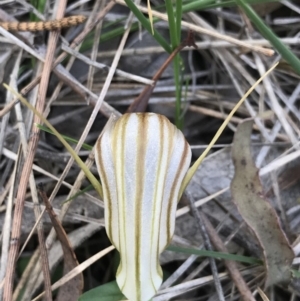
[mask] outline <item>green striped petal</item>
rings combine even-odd
[[[120,253],[121,260],[116,276],[118,285],[125,296],[131,301],[147,301],[155,295],[162,282],[162,272],[159,262],[159,255],[171,241],[175,226],[175,214],[178,201],[180,186],[191,162],[191,150],[182,133],[164,116],[151,113],[134,113],[126,114],[119,118],[111,118],[96,144],[96,161],[102,183],[105,207],[105,215],[106,231],[112,243]]]

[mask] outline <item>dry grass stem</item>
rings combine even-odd
[[[147,47],[135,48],[124,49],[121,56],[127,56],[142,55],[162,53],[166,52],[162,47],[156,46],[151,47]],[[199,50],[205,49],[226,48],[233,48],[237,46],[227,41],[221,41],[218,40],[214,41],[206,41],[194,42]],[[264,39],[256,39],[258,40],[251,39],[253,40],[243,40],[242,43],[250,43],[256,46],[266,46],[271,47],[270,42]],[[280,40],[287,45],[291,45],[291,46],[299,44],[299,37],[287,37]],[[116,51],[102,51],[97,54],[97,58],[106,58],[113,57]],[[181,50],[184,51],[191,51],[190,47],[187,47]]]

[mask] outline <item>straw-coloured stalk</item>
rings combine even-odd
[[[119,118],[111,118],[96,144],[96,161],[102,183],[105,206],[105,220],[107,233],[111,241],[120,253],[121,261],[117,273],[117,282],[121,290],[130,301],[147,301],[155,295],[162,282],[162,272],[159,262],[159,255],[171,241],[175,226],[175,214],[178,201],[180,186],[191,162],[191,150],[182,133],[162,115],[147,113],[135,113],[133,114],[126,114]]]

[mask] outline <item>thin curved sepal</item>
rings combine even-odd
[[[204,151],[189,169],[184,179],[183,180],[180,191],[179,196],[180,198],[183,193],[194,175],[198,168],[220,136],[230,121],[232,117],[238,109],[252,92],[259,84],[262,80],[274,70],[278,64],[278,62],[277,61],[270,69],[266,71],[264,75],[259,78],[253,85],[243,96],[239,101],[234,107],[228,115],[209,144]]]
[[[126,114],[119,118],[114,118],[110,120],[96,144],[96,161],[102,183],[105,207],[105,219],[107,235],[120,254],[121,261],[117,273],[117,282],[121,290],[130,301],[147,301],[153,297],[162,283],[162,272],[159,262],[159,255],[170,242],[174,232],[175,224],[175,215],[181,184],[190,164],[191,158],[191,150],[182,133],[164,116],[151,113],[134,113]]]

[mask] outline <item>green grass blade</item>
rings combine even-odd
[[[300,61],[294,53],[284,44],[281,41],[273,32],[263,21],[249,5],[242,0],[236,0],[236,2],[243,10],[247,16],[253,23],[264,37],[268,40],[269,40],[272,45],[291,66],[299,75],[300,73]]]
[[[246,263],[251,264],[262,264],[262,261],[257,258],[231,254],[227,253],[218,252],[205,250],[201,250],[192,248],[186,248],[170,245],[167,249],[168,251],[172,251],[182,253],[194,255],[199,255],[199,256],[216,258],[228,260],[237,261]]]
[[[180,8],[178,12],[176,10],[176,18],[178,18],[178,15],[184,13],[191,11],[205,9],[220,7],[227,7],[236,6],[235,0],[230,0],[216,3],[214,0],[199,0],[197,1],[185,1],[182,7],[182,11],[180,14]],[[107,41],[114,38],[122,35],[125,31],[124,26],[120,26],[105,33],[101,34],[100,41],[102,42]],[[90,49],[94,42],[93,36],[91,33],[85,40],[80,50],[82,52]],[[248,0],[247,2],[251,4],[260,3],[263,1],[261,0]],[[131,31],[134,31],[138,29],[138,22],[132,24]],[[165,45],[168,49],[168,53],[171,53],[171,48],[167,42]],[[277,2],[280,0],[264,0],[264,2]],[[148,21],[150,28],[152,24],[145,18],[143,14],[141,14],[143,19],[144,17],[147,23]],[[108,23],[115,25],[120,21],[122,21],[122,18],[118,21]],[[157,22],[161,19],[153,18],[153,23]],[[163,6],[157,6],[153,9],[158,10],[159,8],[163,8]],[[179,23],[176,24],[177,30],[177,34],[178,32]],[[156,38],[156,30],[154,36]],[[180,42],[180,37],[179,40]]]
[[[93,189],[93,185],[88,185],[87,187],[81,190],[80,190],[69,198],[62,203],[63,204],[67,203],[67,202],[71,201],[79,196],[80,196],[87,192],[92,190]]]
[[[129,8],[140,22],[141,22],[142,26],[151,34],[152,34],[152,30],[151,25],[149,21],[139,10],[136,6],[133,1],[129,0],[125,0],[126,3]],[[165,39],[159,34],[155,28],[154,29],[154,34],[153,36],[160,45],[169,53],[173,52],[171,48]]]
[[[183,4],[183,5],[182,9],[184,13],[191,11],[203,9],[209,8],[210,6],[215,5],[215,1],[213,0],[200,0],[196,1],[192,1],[189,3]],[[218,4],[221,5],[219,6],[223,5],[223,2]]]
[[[300,278],[300,271],[292,269],[291,272],[292,270],[293,277]]]
[[[170,33],[170,37],[172,50],[179,46],[181,33],[181,28],[182,6],[182,0],[177,0],[175,5],[176,17],[174,11],[173,0],[167,0],[165,1],[168,18],[169,27]],[[175,122],[176,126],[180,129],[182,128],[181,105],[181,82],[180,71],[181,61],[180,56],[181,55],[177,54],[174,59],[173,63],[174,73],[174,78],[176,90],[175,118]]]
[[[182,95],[181,78],[181,70],[180,66],[182,65],[181,63],[181,59],[179,54],[177,54],[174,59],[173,65],[174,71],[174,77],[176,90],[175,92],[176,96],[175,111],[175,123],[177,127],[177,128],[182,129],[183,127],[183,117],[181,113],[181,99]]]
[[[44,12],[47,1],[48,0],[31,0],[30,3],[33,6],[41,13],[43,14]],[[31,12],[30,15],[30,21],[39,21],[39,19],[35,14]]]
[[[176,3],[176,26],[177,38],[179,44],[181,40],[181,24],[183,8],[182,5],[182,0],[177,0]]]
[[[177,20],[175,18],[173,5],[173,1],[171,0],[167,0],[165,1],[166,5],[166,8],[168,17],[168,21],[170,33],[170,37],[172,48],[173,51],[178,45],[179,43],[178,37],[176,24]],[[177,9],[177,4],[176,7]]]
[[[179,129],[183,129],[183,117],[181,105],[182,103],[181,98],[182,100],[182,82],[181,80],[182,76],[181,71],[183,66],[182,61],[180,57],[179,53],[175,58],[174,64],[173,62],[175,72],[174,73],[176,89],[176,114],[175,116],[176,120],[176,124]],[[178,46],[181,40],[181,30],[182,8],[182,0],[177,0],[176,3],[176,27]]]
[[[209,0],[196,0],[194,1],[185,1],[183,5],[183,12],[185,13],[191,11],[199,10],[216,8],[221,7],[231,7],[236,6],[236,1],[234,0],[221,1]],[[251,4],[271,3],[272,2],[278,2],[281,0],[247,0],[246,3]]]
[[[43,131],[51,134],[55,136],[55,135],[48,127],[38,124],[36,124],[37,127]],[[78,143],[78,140],[70,137],[69,136],[61,135],[66,141],[76,144]],[[82,146],[83,149],[88,150],[92,150],[93,147],[92,146],[85,143],[83,143]]]

